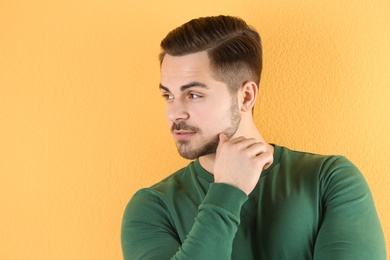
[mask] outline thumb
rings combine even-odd
[[[226,135],[224,133],[220,133],[219,136],[219,141],[216,151],[217,155],[218,154],[223,144],[228,141],[228,139]]]
[[[226,142],[228,141],[228,139],[225,133],[220,133],[219,136],[219,145],[221,145]]]

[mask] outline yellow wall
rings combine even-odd
[[[121,259],[120,227],[123,210],[130,197],[139,188],[150,185],[187,163],[177,155],[164,118],[164,103],[158,93],[159,69],[157,58],[160,41],[169,30],[192,18],[208,15],[226,14],[240,16],[259,29],[263,39],[265,61],[260,96],[255,113],[256,121],[268,141],[296,149],[322,153],[344,154],[358,165],[371,187],[386,236],[389,251],[390,234],[389,203],[390,163],[390,0],[322,1],[303,0],[285,1],[254,0],[224,1],[196,0],[186,1],[79,0],[59,1],[40,0],[28,1],[1,0],[0,6],[0,259]]]

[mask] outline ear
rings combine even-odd
[[[254,106],[256,102],[258,91],[258,87],[256,83],[252,81],[248,81],[244,83],[240,90],[241,92],[241,111],[245,112],[252,111],[252,109]]]

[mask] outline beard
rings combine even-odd
[[[206,155],[216,153],[217,148],[219,143],[219,133],[208,140],[195,149],[189,140],[179,140],[176,144],[179,153],[183,158],[192,160]],[[241,120],[241,116],[238,108],[238,104],[236,99],[232,98],[232,103],[230,109],[230,125],[226,128],[220,132],[225,134],[229,139],[235,134],[238,128],[239,124]],[[175,130],[188,130],[193,131],[197,133],[202,134],[201,129],[189,125],[183,121],[176,124],[175,121],[171,128],[171,133]]]

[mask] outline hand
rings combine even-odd
[[[223,133],[219,135],[219,144],[216,152],[216,156],[214,166],[214,175],[215,183],[225,183],[236,187],[244,191],[248,196],[255,187],[263,170],[268,168],[273,162],[273,153],[267,150],[267,144],[258,142],[253,138],[238,137],[230,140]]]

